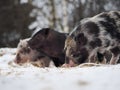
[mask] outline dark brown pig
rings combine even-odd
[[[52,29],[48,28],[44,28],[38,31],[38,32],[34,34],[28,42],[28,43],[31,49],[32,48],[34,50],[38,50],[36,51],[41,52],[43,53],[52,59],[56,66],[61,66],[65,61],[65,55],[63,51],[64,47],[64,45],[66,37],[67,34],[58,32]]]

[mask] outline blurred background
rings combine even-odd
[[[0,0],[0,47],[16,47],[20,39],[22,39],[30,37],[33,31],[46,27],[50,27],[61,32],[70,32],[81,19],[86,17],[90,17],[95,15],[104,11],[116,10],[120,10],[120,0],[6,0]]]

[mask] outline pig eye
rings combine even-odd
[[[76,57],[76,54],[71,54],[71,57]]]
[[[19,46],[22,48],[22,45]]]
[[[72,57],[77,57],[81,56],[80,53],[76,53],[78,54],[72,54]]]
[[[21,54],[25,52],[21,51],[20,51]]]

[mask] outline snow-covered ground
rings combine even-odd
[[[8,61],[10,61],[14,60],[15,56],[15,53],[16,49],[4,48],[2,49],[0,49],[0,90],[120,90],[120,64],[116,65],[102,65],[98,66],[84,67],[80,66],[72,68],[55,68],[57,67],[49,68],[40,68],[32,66],[33,65],[20,66],[12,64]]]

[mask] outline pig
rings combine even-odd
[[[65,62],[65,66],[73,67],[82,63],[90,62],[95,63],[97,62],[105,64],[117,64],[115,63],[119,62],[120,52],[120,11],[110,11],[108,12],[104,12],[99,14],[92,17],[82,19],[79,23],[74,29],[68,36],[65,42],[65,48],[64,46],[66,57]]]
[[[65,33],[61,33],[54,30],[50,28],[42,28],[42,29],[38,31],[38,32],[33,35],[32,36],[30,40],[29,39],[28,44],[30,47],[31,48],[34,50],[36,50],[36,51],[44,53],[46,55],[51,58],[57,67],[60,66],[65,63],[65,53],[63,52],[64,48],[65,40],[67,36],[67,34]]]
[[[49,67],[51,61],[52,63],[52,60],[47,56],[42,53],[39,52],[30,48],[28,44],[28,41],[31,39],[29,38],[27,39],[20,40],[20,42],[18,44],[16,56],[14,62],[20,65],[27,63],[30,63],[36,66],[43,67]]]

